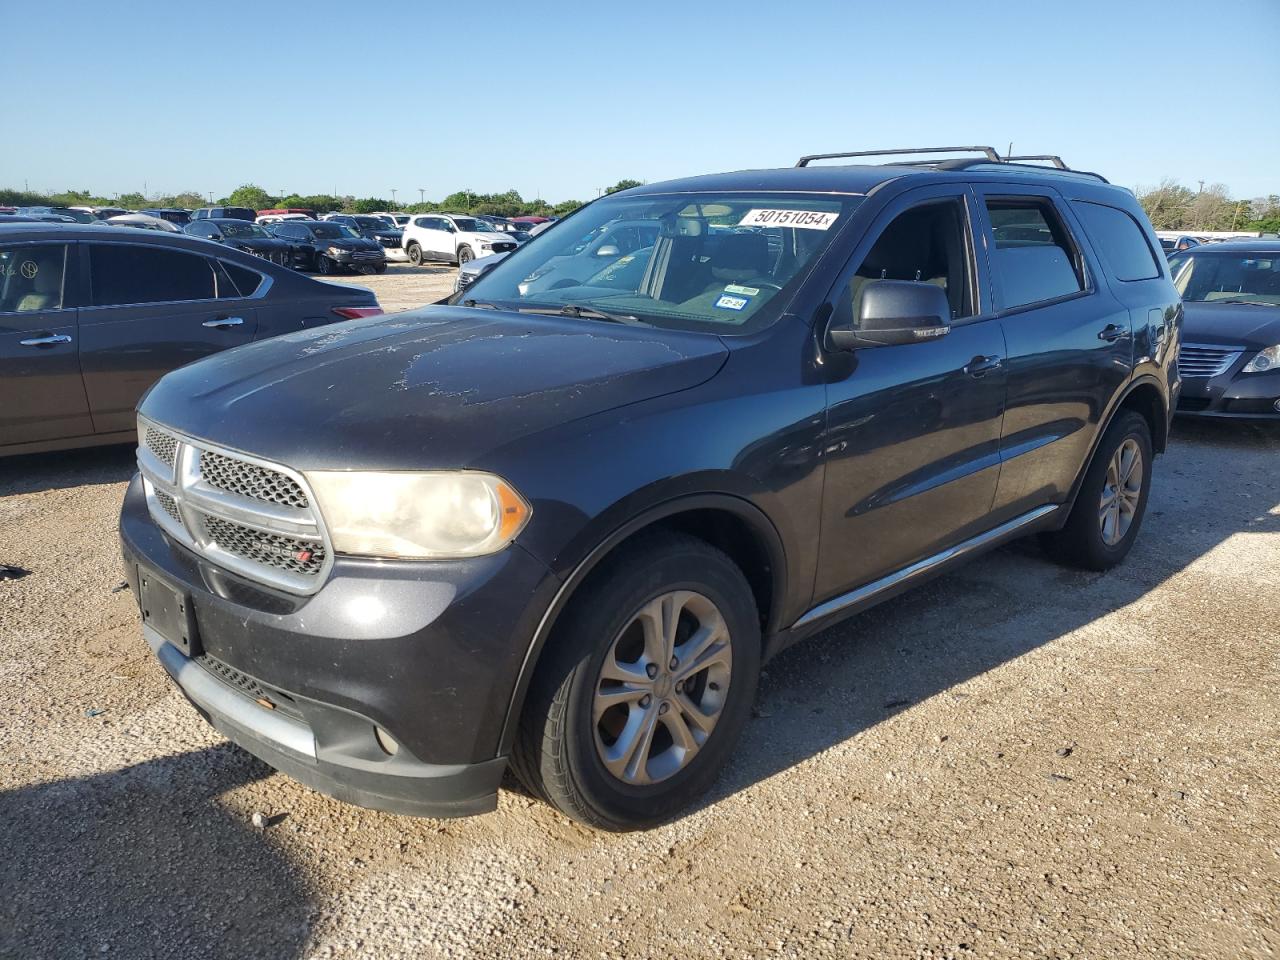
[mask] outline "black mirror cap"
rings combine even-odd
[[[940,338],[950,332],[950,304],[945,291],[935,284],[916,281],[888,280],[873,280],[862,287],[858,317],[851,327],[833,325],[829,330],[829,338],[833,348],[846,350],[859,348],[913,343]]]

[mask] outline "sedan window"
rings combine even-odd
[[[150,246],[96,243],[90,245],[90,272],[93,306],[101,306],[212,299],[217,295],[214,272],[209,259],[195,254]]]
[[[15,246],[0,248],[0,312],[28,313],[60,309],[62,305],[66,246],[61,244],[40,244]]]

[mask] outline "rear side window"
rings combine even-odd
[[[237,295],[244,297],[252,296],[262,284],[264,276],[256,271],[230,262],[220,261],[221,265],[236,287],[233,291],[220,294],[224,297],[233,297]]]
[[[62,305],[66,252],[66,246],[62,244],[34,244],[0,247],[0,313],[32,313],[60,309]]]
[[[1001,309],[1012,309],[1072,295],[1085,289],[1082,265],[1076,244],[1048,198],[1018,197],[1014,198],[989,198],[986,203],[993,236],[992,266],[998,285],[999,305]]]
[[[89,246],[92,302],[96,306],[212,299],[217,296],[214,268],[210,260],[200,255],[156,247],[96,243]]]
[[[1160,277],[1160,269],[1146,237],[1138,223],[1126,212],[1105,205],[1076,200],[1074,207],[1100,251],[1102,258],[1119,281],[1135,281]]]

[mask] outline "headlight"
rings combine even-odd
[[[363,556],[432,559],[469,557],[497,553],[515,538],[531,516],[531,507],[508,483],[493,475],[476,472],[324,472],[308,473],[336,552]]]
[[[340,256],[346,252],[343,248],[338,247],[334,246],[330,246],[327,251],[330,255],[335,257]]]
[[[1243,368],[1242,373],[1257,373],[1276,369],[1280,369],[1280,343],[1266,348],[1261,351]]]

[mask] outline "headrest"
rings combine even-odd
[[[754,275],[767,273],[769,268],[769,254],[768,241],[765,235],[756,233],[733,233],[720,236],[717,240],[712,262],[713,272],[730,271]]]

